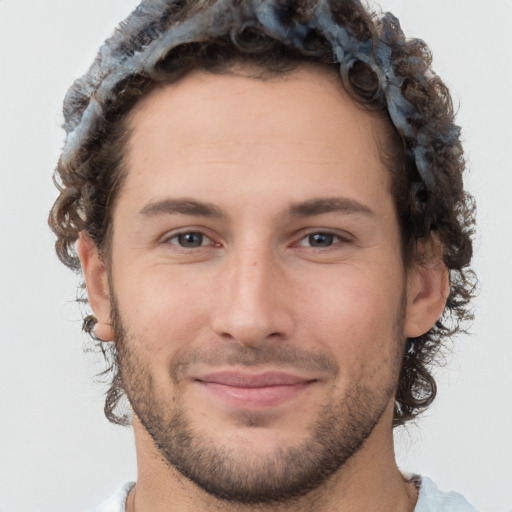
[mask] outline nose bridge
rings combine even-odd
[[[283,275],[279,260],[270,248],[252,243],[244,245],[230,255],[225,262],[220,285],[220,299],[214,321],[214,329],[218,334],[232,338],[245,345],[257,345],[271,336],[284,338],[289,336],[291,327],[291,317],[287,308],[285,297],[282,293]]]

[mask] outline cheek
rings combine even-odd
[[[200,281],[196,281],[178,272],[165,272],[156,268],[147,268],[142,271],[132,271],[131,277],[115,284],[120,313],[131,337],[135,339],[140,349],[154,356],[156,353],[165,362],[184,346],[189,346],[191,341],[201,336],[207,324],[207,309],[203,287]]]
[[[308,286],[304,298],[302,309],[304,327],[314,334],[317,342],[324,344],[343,367],[348,368],[350,372],[359,374],[368,370],[369,366],[377,366],[396,356],[399,345],[397,326],[401,312],[403,277],[397,272],[369,274],[356,267],[346,269],[337,276],[331,276],[327,286]]]

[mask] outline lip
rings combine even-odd
[[[195,379],[197,383],[211,395],[237,408],[254,409],[277,406],[293,399],[310,387],[316,380],[283,372],[275,371],[253,374],[236,371],[222,371],[203,375]]]

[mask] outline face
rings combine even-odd
[[[321,483],[359,453],[364,441],[383,425],[390,433],[393,403],[407,327],[408,295],[401,255],[399,230],[386,168],[380,158],[377,142],[381,120],[351,101],[334,77],[323,70],[308,68],[268,81],[236,76],[194,73],[175,84],[161,86],[138,104],[130,120],[132,134],[127,153],[127,175],[114,210],[109,279],[111,319],[116,335],[123,383],[136,417],[167,462],[208,492],[224,499],[251,502],[281,500],[305,493]]]

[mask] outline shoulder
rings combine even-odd
[[[89,512],[125,512],[126,500],[130,491],[136,483],[133,482],[128,482],[121,487],[106,501],[102,504]]]
[[[418,501],[414,512],[477,512],[475,508],[461,495],[455,492],[441,492],[433,481],[426,477],[420,477],[421,484]]]

